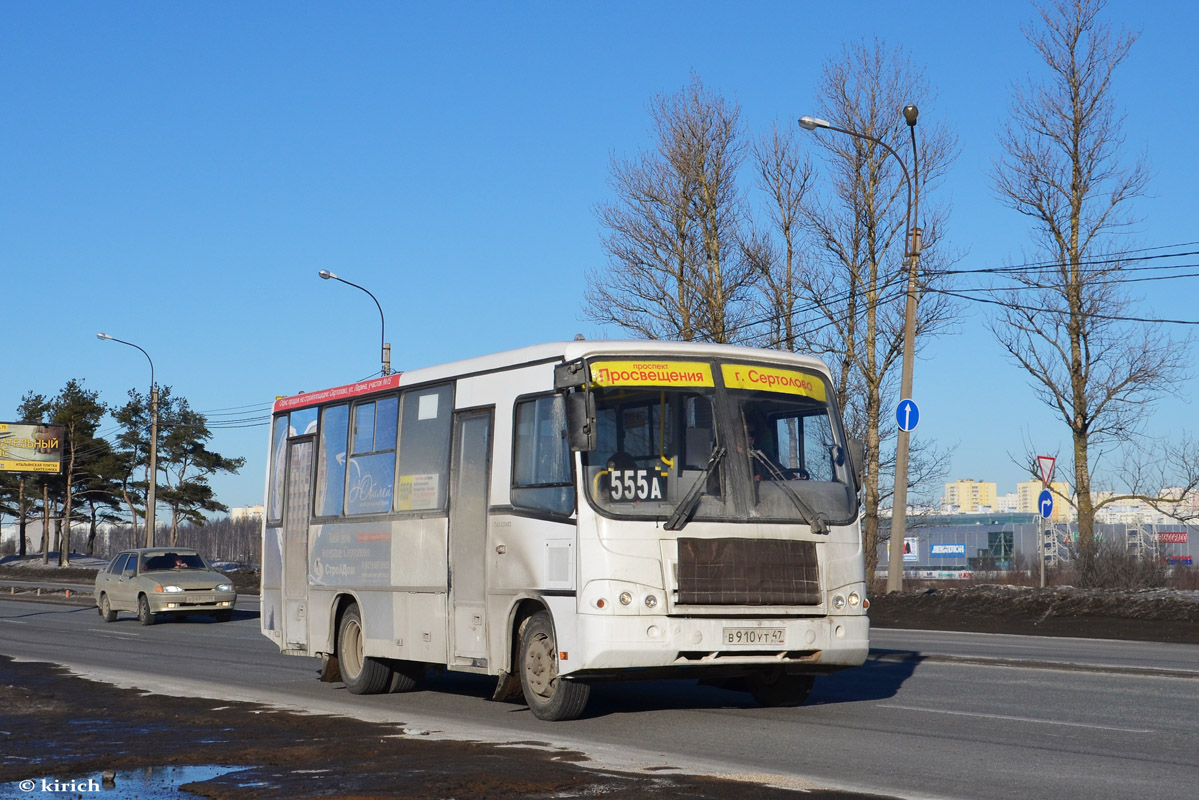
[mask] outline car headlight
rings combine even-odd
[[[221,584],[217,585],[215,590],[219,592],[232,592],[234,587],[230,584]]]
[[[156,587],[156,592],[175,593],[180,593],[185,591],[182,587],[174,585],[169,585],[167,586],[160,586]]]

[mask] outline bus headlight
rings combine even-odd
[[[839,611],[844,609],[846,605],[846,601],[844,597],[840,595],[835,595],[832,600],[832,605],[834,609]]]
[[[645,597],[644,602],[646,607],[651,609],[655,608],[658,604],[658,600],[655,595],[650,594]]]
[[[861,600],[860,596],[856,591],[850,593],[848,597],[848,601],[850,606],[855,608],[860,604]]]
[[[632,601],[632,594],[626,591],[619,594],[619,600],[622,605],[626,606],[630,605]]]

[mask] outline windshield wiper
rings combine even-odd
[[[689,516],[697,505],[710,476],[725,454],[725,448],[719,445],[713,451],[706,465],[698,478],[687,493],[678,504],[663,526],[665,530],[674,531],[681,530],[685,525]]]
[[[766,470],[774,482],[783,489],[784,493],[791,499],[805,521],[811,528],[814,535],[827,535],[829,531],[826,517],[812,509],[789,484],[788,480],[779,467],[772,462],[763,452],[757,449],[751,449],[750,453]]]

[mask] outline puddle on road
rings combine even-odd
[[[166,798],[179,799],[179,787],[185,784],[204,781],[249,768],[217,765],[167,766],[117,771],[114,782],[104,783],[101,772],[78,777],[41,777],[23,781],[0,784],[0,797],[11,798],[36,797],[67,797],[74,798],[103,797],[126,798],[136,797],[140,800],[162,800]]]

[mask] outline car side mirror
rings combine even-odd
[[[136,570],[133,568],[126,568],[121,575],[124,577],[134,577]]]

